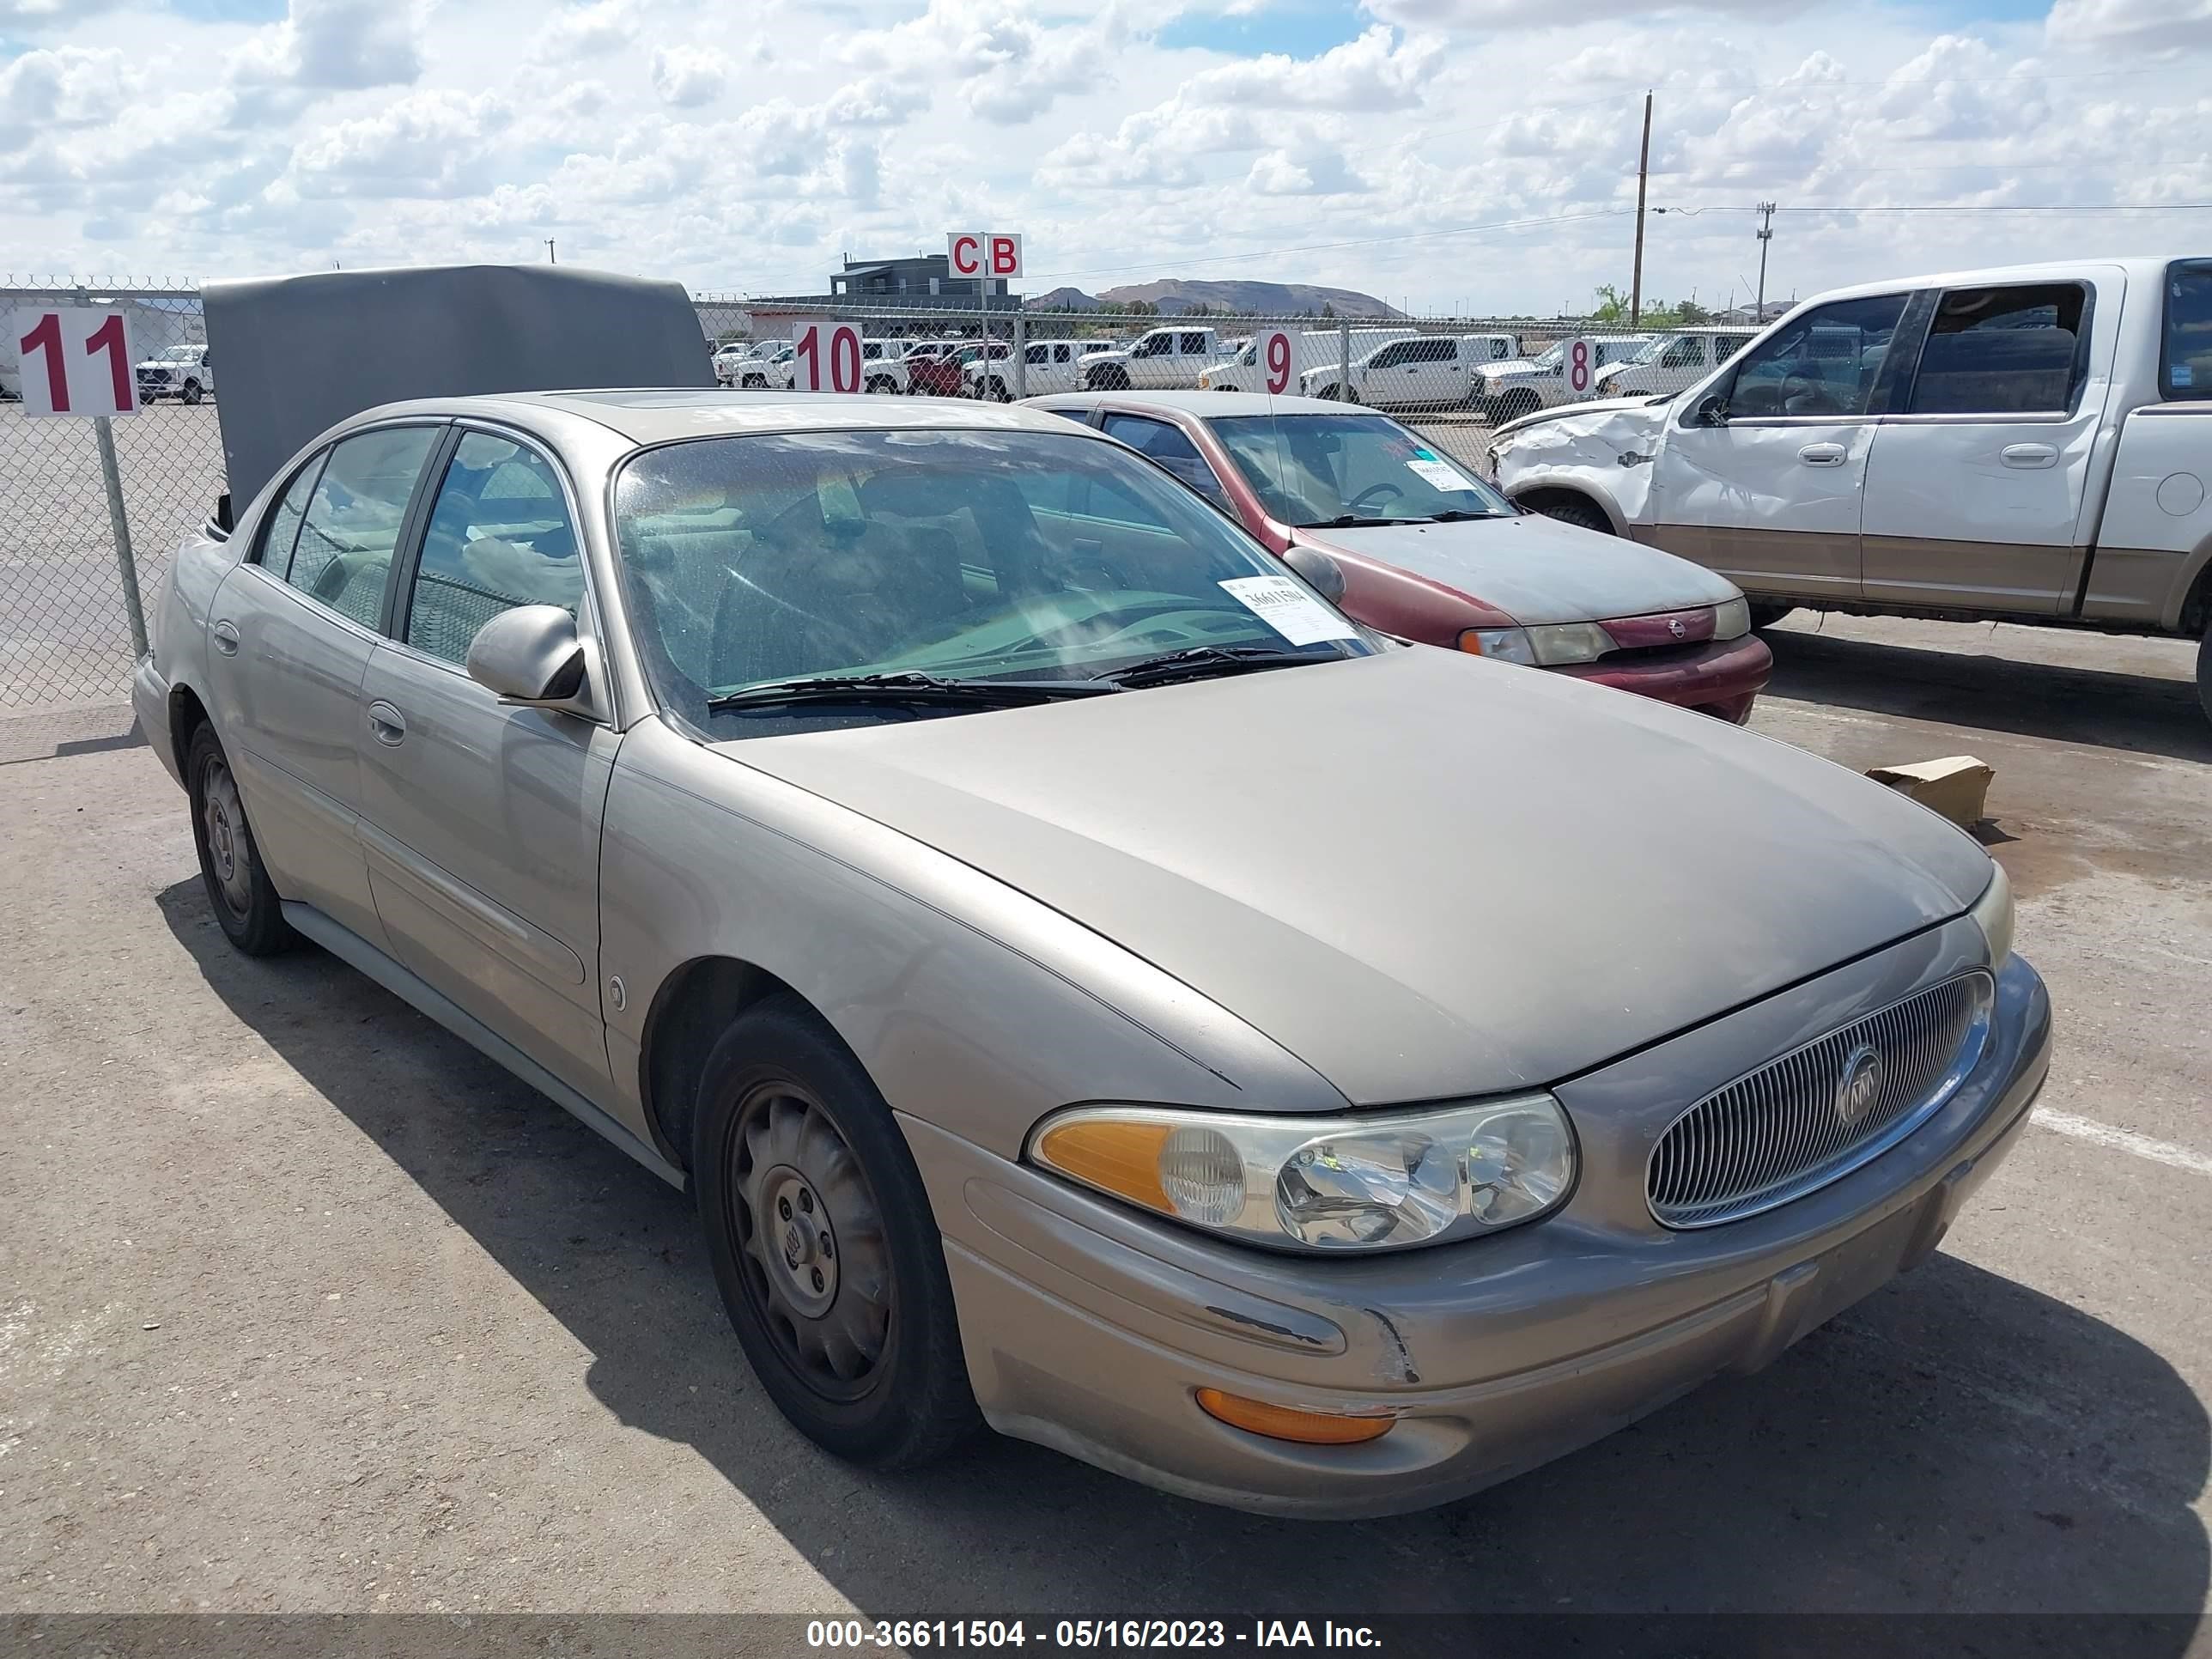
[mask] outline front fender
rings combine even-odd
[[[1534,418],[1528,424],[1509,428],[1493,443],[1497,482],[1510,497],[1518,501],[1545,489],[1567,489],[1590,500],[1606,512],[1616,532],[1625,535],[1656,519],[1651,490],[1664,429],[1649,405],[1632,404],[1553,419]]]

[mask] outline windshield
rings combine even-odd
[[[1510,514],[1515,511],[1501,495],[1407,428],[1383,416],[1349,413],[1217,417],[1208,422],[1271,515],[1285,523],[1308,526],[1347,520],[1425,520],[1448,514]]]
[[[708,702],[746,686],[805,677],[916,672],[956,680],[1088,680],[1147,659],[1195,647],[1259,647],[1326,660],[1368,654],[1376,647],[1219,514],[1139,456],[1090,435],[1013,431],[900,430],[768,434],[686,441],[639,453],[623,467],[615,489],[616,541],[641,652],[664,707],[721,737],[945,713],[901,706],[833,706],[719,714]]]
[[[1536,368],[1546,369],[1555,369],[1562,365],[1565,346],[1563,341],[1555,343],[1532,361]]]
[[[1642,365],[1655,362],[1673,342],[1671,337],[1660,337],[1650,340],[1623,360],[1631,364]]]

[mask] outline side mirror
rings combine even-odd
[[[1346,587],[1342,568],[1330,555],[1308,545],[1295,543],[1283,555],[1284,562],[1320,594],[1333,604],[1341,602]]]
[[[1698,401],[1691,414],[1690,424],[1700,427],[1713,428],[1724,427],[1728,422],[1728,400],[1722,393],[1710,393]]]
[[[586,657],[572,616],[566,609],[549,604],[517,606],[496,615],[478,630],[467,654],[466,669],[471,677],[504,702],[583,712],[578,701],[585,688]]]

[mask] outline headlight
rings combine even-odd
[[[1466,629],[1457,637],[1460,650],[1513,663],[1535,666],[1537,659],[1527,630],[1518,627]]]
[[[1741,637],[1749,631],[1750,623],[1747,599],[1741,596],[1714,606],[1714,640],[1725,641]]]
[[[1460,650],[1528,665],[1556,665],[1591,661],[1616,649],[1613,639],[1597,623],[1571,623],[1464,630],[1458,638]]]
[[[2001,969],[2012,952],[2014,925],[2014,902],[2008,877],[2002,866],[1991,860],[1992,877],[1987,888],[1970,913],[1988,943],[1991,969]]]
[[[1486,1233],[1540,1216],[1559,1204],[1572,1185],[1576,1165],[1573,1138],[1564,1111],[1547,1093],[1440,1109],[1321,1120],[1225,1115],[1139,1106],[1076,1108],[1048,1120],[1033,1135],[1029,1154],[1036,1164],[1088,1187],[1208,1231],[1255,1244],[1321,1252],[1396,1249]]]

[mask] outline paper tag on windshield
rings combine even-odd
[[[1334,640],[1358,638],[1356,629],[1340,616],[1326,607],[1291,578],[1279,575],[1256,575],[1224,580],[1218,584],[1291,644],[1304,645]]]
[[[1451,491],[1473,491],[1478,487],[1446,463],[1436,459],[1413,459],[1404,463],[1409,470],[1438,489]]]

